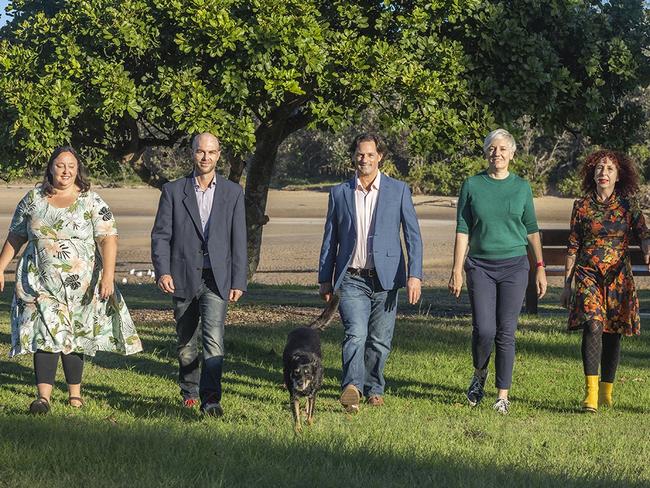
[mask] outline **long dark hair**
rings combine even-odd
[[[582,188],[585,193],[593,193],[596,189],[596,183],[594,179],[596,165],[606,158],[611,160],[617,167],[619,180],[615,185],[615,189],[620,195],[626,197],[631,196],[639,189],[639,176],[636,167],[630,158],[620,152],[604,149],[590,154],[585,160],[581,169],[582,181]]]
[[[77,161],[78,166],[75,184],[79,187],[81,192],[84,193],[90,189],[90,183],[86,169],[80,156],[72,146],[67,145],[58,147],[54,150],[48,161],[45,171],[45,175],[41,184],[41,192],[49,197],[55,193],[55,189],[53,185],[53,178],[51,169],[55,159],[61,154],[67,152],[73,155]]]

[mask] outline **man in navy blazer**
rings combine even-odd
[[[370,406],[384,405],[384,367],[390,351],[396,315],[398,289],[406,285],[409,304],[414,304],[420,299],[422,272],[422,244],[419,227],[408,185],[379,172],[379,165],[386,151],[382,140],[376,134],[360,134],[349,147],[356,169],[356,177],[333,188],[330,194],[319,265],[319,294],[328,302],[336,291],[340,296],[340,313],[345,333],[342,348],[342,390],[340,401],[348,412],[353,413],[359,411],[361,395],[365,396]],[[400,228],[403,233],[408,260],[406,265],[400,238]]]
[[[152,259],[158,286],[164,292],[172,295],[177,335],[177,349],[179,365],[179,382],[184,407],[193,408],[200,400],[202,413],[212,416],[222,416],[221,397],[221,382],[224,354],[224,326],[228,301],[236,302],[246,289],[247,273],[247,246],[243,192],[240,186],[216,174],[216,165],[220,155],[220,142],[212,133],[201,133],[194,138],[192,144],[194,170],[189,176],[164,184],[152,233]],[[198,349],[199,336],[202,342],[203,357],[201,362]]]

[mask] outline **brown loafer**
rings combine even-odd
[[[384,400],[382,396],[378,395],[371,395],[367,400],[368,405],[375,407],[379,407],[384,405]]]
[[[361,398],[361,395],[358,389],[354,385],[350,384],[343,389],[340,398],[340,403],[345,409],[348,413],[357,413],[359,410],[359,406]]]

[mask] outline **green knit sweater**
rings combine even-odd
[[[511,173],[503,180],[492,179],[485,171],[465,180],[462,186],[457,207],[457,222],[456,233],[469,234],[469,256],[478,258],[494,260],[527,255],[527,235],[538,232],[531,187],[527,181]]]

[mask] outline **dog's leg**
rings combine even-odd
[[[296,397],[292,399],[292,410],[294,422],[294,429],[297,433],[301,431],[300,406],[299,398],[297,397]]]
[[[312,425],[313,423],[313,418],[315,409],[315,405],[316,395],[315,392],[312,396],[308,397],[307,406],[307,417],[306,421],[308,425]]]

